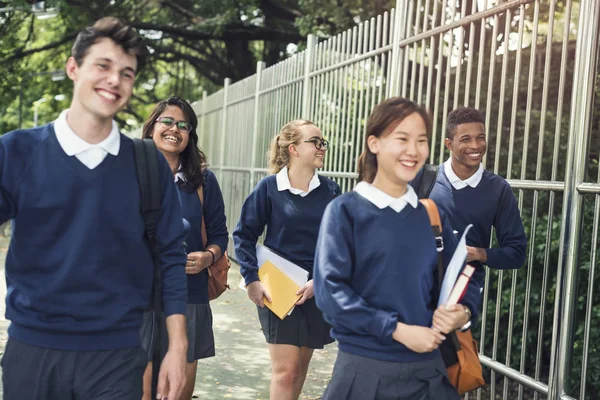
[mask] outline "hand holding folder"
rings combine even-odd
[[[271,262],[267,260],[260,267],[258,273],[260,280],[271,297],[272,302],[265,301],[266,306],[281,319],[285,318],[296,303],[302,296],[295,294],[300,290],[300,286],[297,284]]]

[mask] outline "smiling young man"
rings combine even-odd
[[[516,199],[510,186],[505,179],[483,168],[482,161],[487,149],[484,117],[479,110],[472,108],[458,108],[448,115],[445,143],[452,156],[440,166],[436,182],[430,195],[440,209],[448,215],[453,228],[461,235],[469,224],[473,225],[467,236],[468,253],[467,262],[476,267],[475,278],[483,288],[485,274],[484,265],[496,269],[520,269],[525,262],[527,240],[517,205]],[[490,248],[492,226],[495,231],[499,247]]]
[[[2,361],[4,399],[140,399],[142,395],[142,375],[148,359],[139,342],[142,313],[150,303],[153,269],[150,251],[144,238],[145,226],[140,210],[140,193],[137,179],[132,140],[119,133],[114,117],[129,101],[137,72],[144,66],[148,53],[143,42],[133,29],[115,18],[105,17],[78,34],[65,69],[74,86],[71,106],[52,123],[33,129],[10,132],[0,137],[0,222],[13,219],[12,237],[6,263],[8,287],[6,316],[11,322],[8,341]],[[162,204],[157,221],[157,239],[160,250],[164,308],[171,342],[160,371],[159,394],[176,399],[183,386],[187,340],[185,332],[186,280],[184,265],[187,260],[182,248],[184,232],[178,196],[167,161],[158,153]]]

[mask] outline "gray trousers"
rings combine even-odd
[[[11,338],[9,338],[1,363],[4,400],[23,400],[27,399],[44,400],[111,400],[115,399],[138,400],[142,398],[142,379],[147,360],[146,354],[141,347],[115,350],[82,352],[47,349],[29,345]]]

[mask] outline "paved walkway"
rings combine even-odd
[[[267,347],[259,324],[255,307],[247,297],[245,292],[237,287],[241,277],[235,264],[230,273],[229,281],[233,288],[212,304],[217,356],[199,363],[195,394],[198,398],[207,400],[224,399],[255,400],[266,400],[269,396],[270,364]],[[316,351],[311,364],[301,399],[319,399],[329,379],[337,351],[337,345],[333,344],[320,351]],[[3,352],[7,337],[6,330],[8,323],[4,318],[6,292],[4,274],[4,263],[9,240],[0,235],[0,355]],[[0,390],[0,400],[3,396]]]

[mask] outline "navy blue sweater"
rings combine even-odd
[[[188,253],[205,250],[202,244],[201,230],[202,214],[204,213],[207,236],[207,245],[215,245],[219,247],[222,253],[227,249],[228,237],[223,197],[215,175],[212,171],[206,169],[204,188],[204,208],[200,201],[196,189],[191,188],[182,181],[178,181],[179,192],[181,198],[183,214],[191,225],[186,241]],[[199,274],[187,274],[188,304],[204,304],[209,303],[208,292],[208,270],[204,269]]]
[[[264,240],[264,245],[275,251],[288,260],[309,271],[309,279],[312,279],[312,274],[316,242],[322,217],[327,204],[341,193],[338,183],[319,175],[320,185],[305,197],[292,194],[287,190],[279,192],[277,188],[276,175],[270,175],[260,181],[245,201],[241,211],[240,219],[233,234],[236,256],[240,266],[240,271],[245,280],[246,285],[258,280],[258,269],[255,246],[266,225],[267,231]]]
[[[409,205],[398,213],[389,207],[380,209],[356,192],[350,192],[339,197],[329,204],[324,215],[319,235],[315,258],[314,281],[315,299],[327,322],[332,325],[332,335],[339,343],[339,348],[343,351],[362,356],[391,362],[410,362],[431,359],[439,356],[439,352],[416,353],[392,339],[392,334],[399,323],[431,327],[434,304],[437,291],[436,277],[438,254],[427,211],[420,203],[416,209]],[[458,243],[446,218],[442,213],[443,236],[445,246],[444,261],[446,267]],[[470,284],[467,293],[462,301],[471,311],[475,313],[479,295],[479,286]]]
[[[515,197],[510,186],[505,179],[488,171],[484,171],[480,182],[475,189],[469,186],[459,190],[454,189],[444,172],[444,163],[440,167],[436,183],[429,197],[434,200],[441,211],[447,214],[454,229],[462,235],[467,225],[474,224],[467,235],[467,245],[486,249],[488,266],[495,269],[516,269],[521,268],[525,261],[527,240]],[[477,268],[474,277],[483,288],[485,273],[482,263],[478,262],[471,262]],[[492,226],[495,230],[499,248],[490,248]]]
[[[121,134],[119,154],[115,156],[108,154],[99,166],[90,170],[75,157],[69,156],[61,149],[51,124],[39,128],[8,133],[0,138],[0,223],[14,218],[11,242],[6,261],[6,272],[8,287],[6,316],[11,321],[9,336],[32,345],[63,350],[86,351],[135,347],[140,345],[139,333],[143,311],[150,304],[153,268],[150,252],[144,238],[144,224],[140,209],[140,193],[135,166],[132,140]],[[158,153],[162,190],[162,205],[157,223],[157,240],[160,248],[165,314],[185,313],[186,298],[185,255],[181,245],[184,233],[178,195],[167,161]]]

